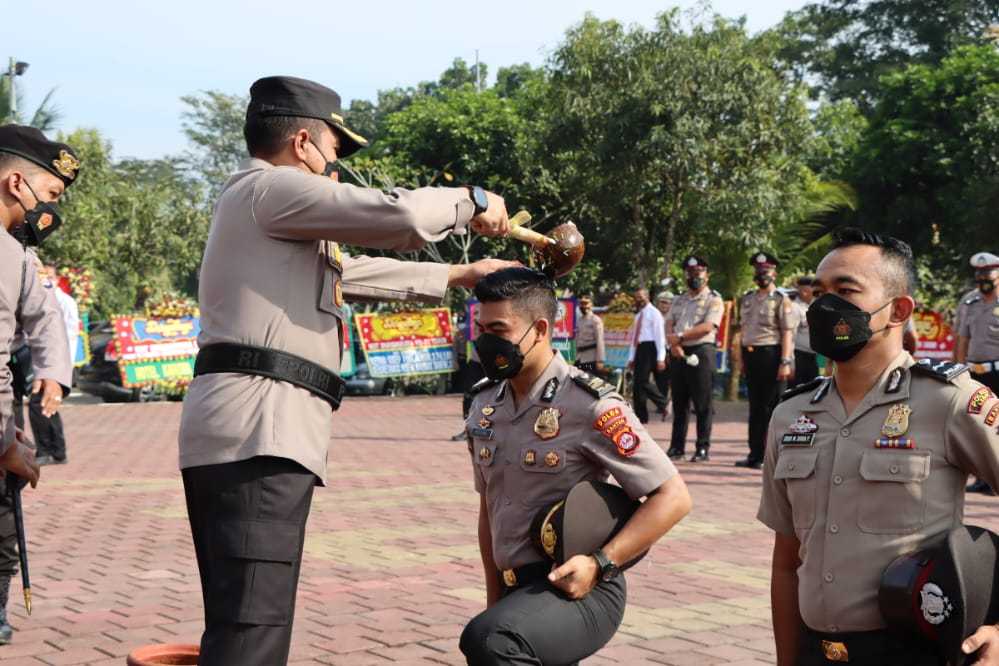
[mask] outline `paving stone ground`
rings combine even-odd
[[[484,597],[475,534],[477,504],[464,443],[447,440],[460,426],[460,399],[455,397],[351,398],[337,415],[330,456],[331,487],[317,489],[310,519],[290,663],[361,666],[399,664],[464,664],[456,644],[463,624],[483,607]],[[19,581],[14,583],[10,608],[17,631],[14,644],[0,648],[3,666],[74,664],[122,665],[129,650],[153,642],[198,642],[202,624],[200,590],[176,460],[179,403],[125,405],[70,404],[63,410],[69,436],[70,465],[44,468],[42,484],[25,498],[34,601],[33,616],[24,615]],[[745,454],[745,405],[720,404],[711,463],[680,465],[694,498],[695,510],[629,574],[628,612],[619,633],[588,665],[766,665],[774,662],[769,616],[769,555],[773,537],[754,519],[759,493],[759,473],[734,469],[732,462]],[[967,520],[999,530],[999,500],[975,497],[968,500]],[[651,424],[652,436],[665,443],[669,422]]]

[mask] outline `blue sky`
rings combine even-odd
[[[274,74],[291,74],[316,80],[336,89],[347,103],[354,98],[374,99],[377,90],[435,79],[457,56],[473,61],[476,48],[493,75],[499,66],[522,62],[541,64],[569,27],[590,11],[600,18],[650,25],[655,15],[673,4],[646,0],[502,0],[490,2],[446,2],[441,0],[336,2],[242,0],[101,1],[57,2],[19,2],[5,9],[18,13],[18,31],[2,30],[3,64],[11,55],[31,66],[18,82],[26,96],[26,109],[32,111],[49,89],[56,88],[55,98],[64,115],[59,128],[96,127],[113,142],[116,157],[154,158],[183,151],[186,142],[180,130],[181,96],[208,89],[244,94],[257,77]],[[721,0],[712,5],[719,14],[734,17],[745,15],[753,32],[774,25],[787,11],[805,4],[798,0],[772,0],[763,4]],[[705,6],[689,0],[677,3],[684,8]]]

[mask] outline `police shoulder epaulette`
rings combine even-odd
[[[964,364],[945,361],[934,362],[928,359],[922,359],[910,368],[914,375],[919,375],[928,376],[943,382],[951,382],[964,373],[969,371],[969,367]]]
[[[615,387],[602,379],[584,372],[572,377],[574,382],[583,389],[598,399],[602,399],[615,391]]]
[[[491,379],[487,377],[480,380],[473,385],[468,391],[469,395],[476,395],[486,389],[499,383],[499,380]]]
[[[974,294],[962,302],[966,305],[971,305],[977,302],[982,298],[980,294]]]
[[[784,391],[779,398],[779,402],[783,402],[798,395],[817,389],[826,379],[823,377],[818,377],[808,382],[795,386]]]
[[[742,296],[742,298],[753,295],[754,294],[756,290],[754,289],[750,289],[745,292]]]
[[[711,294],[713,297],[722,298],[721,293],[716,290],[712,289],[711,292]]]

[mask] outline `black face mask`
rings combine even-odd
[[[20,240],[23,245],[40,246],[45,239],[61,226],[62,222],[57,209],[53,204],[41,201],[28,183],[24,181],[29,190],[36,199],[36,205],[29,210],[18,200],[19,205],[25,210],[25,221],[17,230],[13,229],[9,232]]]
[[[765,288],[769,286],[774,280],[774,276],[767,274],[757,274],[754,278],[754,282],[761,288]]]
[[[519,349],[519,344],[533,328],[535,321],[524,333],[516,343],[494,334],[488,333],[481,333],[473,343],[487,377],[494,380],[501,380],[513,378],[520,372],[526,355]]]
[[[690,289],[695,291],[700,289],[704,286],[705,282],[705,278],[699,276],[697,277],[686,277],[686,284]]]
[[[814,351],[838,362],[847,362],[863,349],[875,333],[886,330],[872,331],[869,324],[872,316],[892,303],[891,300],[870,314],[835,294],[827,293],[813,301],[807,311],[806,316],[809,328],[810,345]]]
[[[325,161],[324,169],[321,175],[325,177],[333,179],[335,181],[339,181],[337,170],[336,161],[331,162],[326,157],[326,156],[316,143],[309,139],[309,141],[315,148],[323,158]]]
[[[977,280],[978,287],[980,292],[984,294],[988,294],[995,290],[995,286],[994,281],[990,279],[985,278]]]

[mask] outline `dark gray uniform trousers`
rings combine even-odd
[[[12,500],[7,490],[5,479],[0,476],[0,577],[13,577],[17,575],[19,568],[19,560],[17,546],[16,530]]]
[[[768,345],[753,347],[753,352],[746,347],[742,347],[749,401],[749,418],[748,431],[750,452],[748,457],[754,461],[762,462],[764,458],[767,431],[772,413],[787,385],[786,381],[778,381],[777,374],[780,367],[780,345]]]
[[[304,543],[305,526],[317,477],[292,460],[274,457],[260,456],[243,461],[189,468],[182,471],[188,511],[201,579],[205,614],[205,628],[200,645],[199,666],[279,666],[287,663],[290,647],[295,601]]]
[[[609,642],[617,630],[623,618],[626,600],[626,585],[623,574],[608,582],[601,582],[583,599],[571,600],[544,578],[531,582],[507,592],[500,601],[471,620],[461,635],[460,648],[470,666],[570,666],[593,654]]]
[[[696,428],[697,434],[696,449],[709,448],[711,435],[713,416],[713,405],[712,386],[715,363],[716,347],[711,343],[683,347],[686,356],[695,355],[699,362],[696,367],[690,366],[685,359],[672,358],[670,362],[670,382],[672,390],[673,420],[671,438],[670,451],[684,451],[688,431],[689,407],[692,400],[696,416]]]

